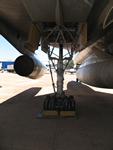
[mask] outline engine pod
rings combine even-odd
[[[16,59],[14,64],[14,68],[17,74],[20,74],[18,75],[23,76],[35,79],[38,78],[43,75],[45,69],[44,67],[38,59],[36,59],[33,55],[29,56],[27,55],[23,55],[21,56],[20,56]]]

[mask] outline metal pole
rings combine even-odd
[[[64,72],[63,67],[63,44],[59,44],[59,57],[57,67],[57,94],[58,96],[62,96],[63,94],[63,80],[64,80],[63,76]]]

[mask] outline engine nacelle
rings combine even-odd
[[[46,70],[45,66],[43,66],[41,62],[37,59],[36,59],[34,55],[22,55],[20,56],[16,59],[14,64],[14,68],[17,74],[18,74],[22,76],[28,77],[34,79],[36,79],[42,76]]]
[[[97,87],[106,88],[113,88],[113,68],[112,70],[113,66],[113,56],[110,55],[102,51],[96,50],[95,48],[95,51],[86,58],[80,67],[77,71],[76,74],[78,79],[83,82],[90,85]]]

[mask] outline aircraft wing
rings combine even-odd
[[[107,24],[110,24],[112,19],[108,18],[108,20],[106,20],[106,18],[109,12],[113,5],[113,1],[111,0],[78,0],[72,0],[68,1],[62,0],[20,0],[21,1],[15,0],[4,0],[0,2],[0,34],[1,34],[13,45],[21,52],[24,53],[24,50],[27,49],[33,52],[37,49],[40,44],[42,39],[43,39],[48,36],[48,35],[53,29],[56,25],[60,25],[62,24],[67,28],[63,30],[63,34],[66,41],[66,43],[74,42],[74,47],[80,49],[78,50],[82,49],[89,44],[90,44],[102,35],[102,30],[107,27]],[[57,37],[57,32],[52,35],[48,39],[46,42],[42,42],[43,43],[42,50],[46,51],[48,50],[44,47],[47,47],[47,43],[51,44],[54,43]],[[71,39],[70,37],[69,37],[68,33],[69,31],[72,35]],[[65,31],[66,29],[68,32]],[[108,21],[107,23],[105,22]]]
[[[50,46],[57,47],[60,45],[61,51],[63,44],[63,48],[68,49],[75,52],[80,52],[84,49],[90,49],[84,54],[82,53],[78,59],[84,61],[88,56],[92,55],[92,50],[94,51],[98,50],[103,51],[107,56],[109,52],[110,58],[107,59],[111,59],[113,52],[113,0],[66,0],[24,0],[2,0],[0,3],[0,34],[4,36],[12,45],[18,49],[21,53],[31,55],[35,64],[35,59],[33,58],[31,53],[35,51],[40,45],[43,52],[48,52]],[[84,73],[82,69],[82,75],[79,76],[82,81],[90,84],[90,82],[86,82],[87,78],[85,79],[82,78]],[[23,56],[24,61],[29,61],[29,59]],[[104,60],[103,53],[101,60]],[[109,62],[105,65],[108,66]],[[84,72],[88,72],[90,69]],[[96,55],[96,52],[93,53]],[[100,57],[97,58],[100,59]],[[94,84],[97,85],[97,83]],[[112,77],[112,72],[111,75]]]

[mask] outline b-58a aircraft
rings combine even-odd
[[[35,51],[40,45],[42,50],[47,53],[54,66],[54,60],[58,61],[57,62],[56,73],[57,71],[57,91],[54,85],[54,89],[55,95],[52,102],[50,96],[44,103],[44,109],[51,110],[51,109],[66,110],[73,110],[75,106],[75,102],[73,101],[72,97],[66,97],[63,90],[63,77],[65,68],[63,64],[64,61],[67,60],[67,64],[72,58],[74,53],[79,52],[78,58],[77,56],[74,63],[78,64],[82,64],[81,65],[77,72],[77,78],[83,82],[95,86],[102,87],[113,88],[113,0],[9,0],[2,0],[0,3],[0,34],[4,36],[15,48],[23,54],[23,55],[17,58],[14,66],[15,70],[19,75],[26,76],[32,78],[37,78],[42,75],[45,69],[42,64],[34,56]],[[59,53],[58,57],[54,54],[54,50],[57,46]],[[64,55],[63,51],[66,48],[68,55]]]

